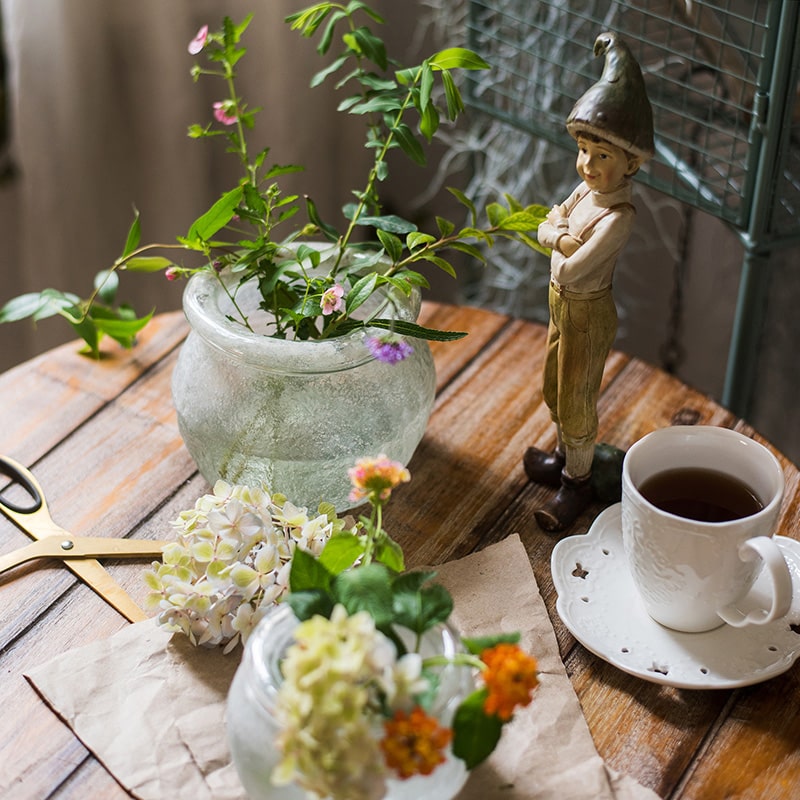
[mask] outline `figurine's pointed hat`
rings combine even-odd
[[[653,116],[640,67],[627,45],[612,32],[604,32],[597,37],[594,47],[595,56],[605,55],[605,64],[601,77],[576,103],[566,121],[567,130],[575,139],[582,132],[593,134],[621,148],[645,161],[654,155]]]

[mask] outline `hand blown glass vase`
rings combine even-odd
[[[413,354],[394,365],[374,359],[366,345],[366,339],[383,331],[359,329],[339,338],[311,341],[278,339],[247,329],[233,318],[236,312],[218,277],[207,272],[192,276],[185,290],[183,304],[191,331],[181,350],[172,378],[172,390],[181,436],[201,473],[211,485],[220,478],[230,483],[265,486],[288,497],[295,505],[316,509],[321,500],[333,503],[340,512],[350,507],[348,470],[358,458],[384,454],[406,466],[424,433],[434,400],[435,370],[427,341],[412,339]],[[381,296],[377,316],[415,321],[421,303],[418,292],[410,297],[394,293]],[[261,298],[253,281],[241,288],[235,298],[253,324],[261,315],[268,324],[267,315],[257,309]],[[236,276],[222,276],[233,288]]]

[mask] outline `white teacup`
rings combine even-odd
[[[750,624],[765,624],[788,614],[792,600],[792,577],[783,555],[773,538],[784,493],[784,474],[777,460],[763,445],[730,429],[708,426],[677,426],[656,430],[635,443],[624,456],[622,480],[622,526],[624,546],[631,575],[649,615],[663,625],[684,632],[699,632],[713,629],[725,623],[738,627]],[[683,475],[685,487],[702,486],[700,504],[712,493],[698,470],[714,471],[744,483],[755,496],[754,513],[726,521],[711,521],[687,517],[661,509],[641,494],[643,485],[652,498],[652,477],[670,470],[690,470]],[[768,572],[771,598],[753,597],[750,591],[762,568]],[[699,512],[702,517],[704,509],[684,506],[680,513]],[[743,500],[736,492],[722,492],[721,497]],[[674,491],[676,482],[666,479]],[[667,505],[662,498],[655,501]]]

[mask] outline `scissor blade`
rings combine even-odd
[[[131,622],[139,622],[148,619],[145,613],[103,567],[98,561],[91,559],[80,559],[64,558],[63,563],[76,575],[122,615]]]
[[[51,541],[59,537],[49,537],[42,540],[36,541],[24,547],[20,548],[0,557],[0,574],[17,566],[37,558],[52,556],[56,554],[54,548],[58,548],[58,544]]]
[[[106,557],[129,558],[160,557],[167,542],[150,540],[91,537],[72,537],[65,533],[62,535],[45,537],[26,546],[0,557],[0,573],[37,558],[52,557],[62,559],[95,558]]]

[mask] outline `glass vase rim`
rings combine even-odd
[[[360,328],[342,336],[319,340],[280,339],[263,333],[251,331],[230,318],[218,302],[227,299],[221,281],[229,285],[237,283],[240,279],[234,274],[224,270],[220,275],[206,271],[195,273],[189,280],[183,292],[183,310],[192,330],[208,344],[228,356],[253,368],[267,372],[290,374],[313,374],[337,372],[352,369],[376,360],[365,343],[369,337],[386,333],[382,328]],[[396,309],[399,318],[410,321],[416,320],[421,304],[421,294],[416,286],[409,297],[389,287],[381,296],[379,313],[390,304]],[[332,249],[322,250],[318,244],[315,248],[327,255],[332,255]]]

